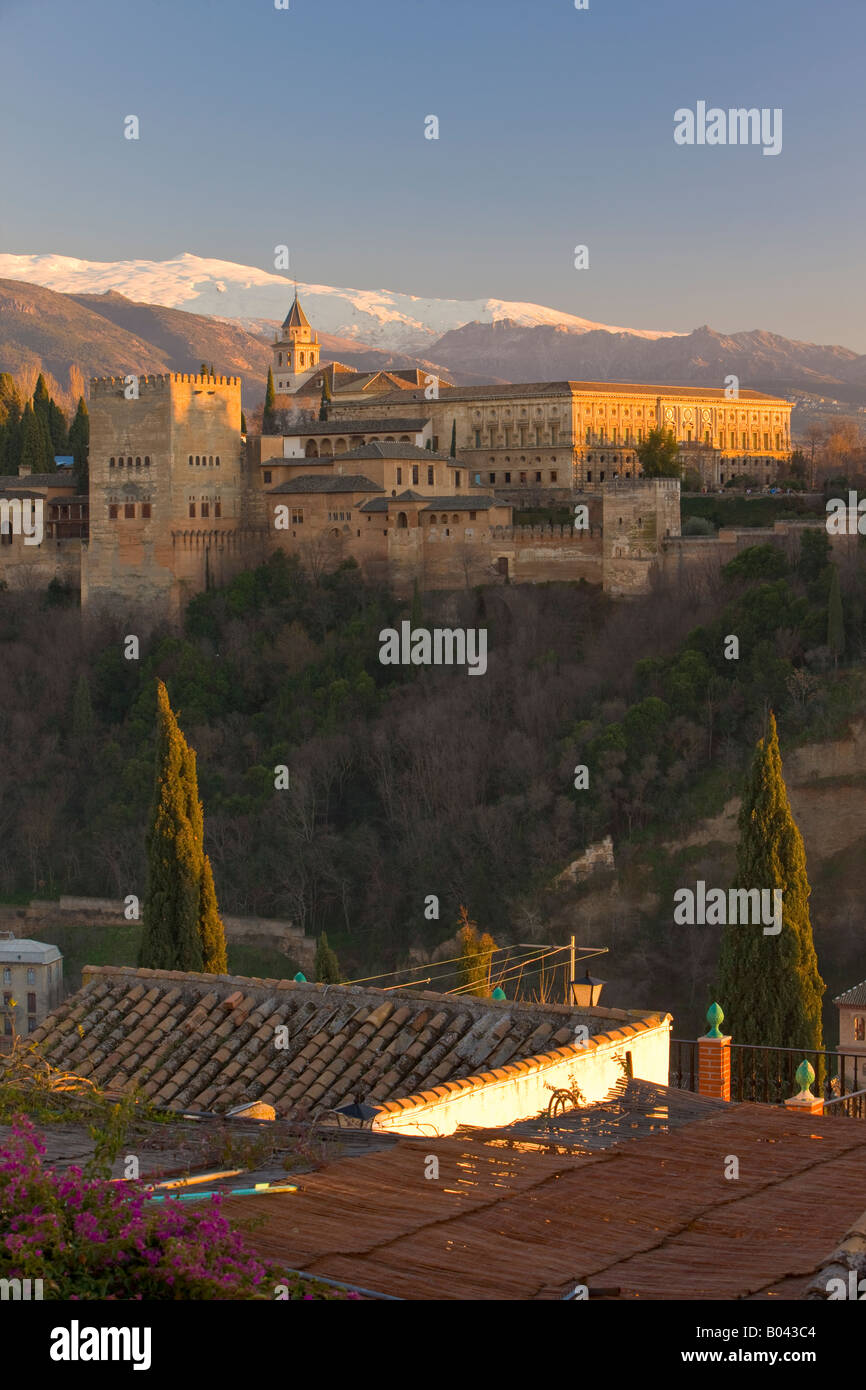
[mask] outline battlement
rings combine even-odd
[[[139,394],[169,392],[172,384],[190,384],[203,390],[219,386],[241,388],[241,378],[237,376],[190,374],[184,373],[150,374],[141,374],[129,373],[137,379]],[[90,379],[90,397],[122,395],[127,383],[128,376],[111,376]]]
[[[645,478],[641,477],[627,480],[619,479],[604,484],[604,492],[628,492],[638,490],[647,490],[651,488],[658,488],[664,491],[680,491],[681,482],[680,478]]]

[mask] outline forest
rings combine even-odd
[[[142,638],[139,660],[125,658],[127,626],[84,617],[70,593],[0,593],[0,892],[7,901],[60,895],[145,895],[145,830],[152,793],[157,679],[164,680],[183,732],[196,752],[207,843],[222,911],[291,919],[315,937],[326,931],[344,969],[355,976],[394,968],[453,937],[461,907],[498,942],[566,940],[568,911],[553,879],[590,843],[611,835],[623,870],[654,838],[671,839],[737,793],[770,708],[776,713],[783,750],[810,739],[838,737],[862,706],[861,667],[866,629],[866,572],[859,548],[835,564],[824,531],[805,531],[797,554],[759,545],[741,553],[715,580],[664,590],[623,605],[584,584],[509,586],[413,597],[411,605],[364,581],[352,561],[329,573],[309,574],[284,554],[189,603],[182,633],[158,630]],[[410,616],[412,623],[487,629],[488,667],[483,679],[468,680],[462,669],[383,666],[378,633]],[[653,975],[635,963],[633,944],[622,941],[606,965],[629,996],[610,1000],[629,1007],[703,1008],[704,977],[688,982],[676,947],[658,953]],[[423,905],[430,894],[440,899],[439,920],[427,920]],[[739,636],[739,659],[724,656],[729,634]],[[588,788],[575,787],[577,766],[588,768]]]

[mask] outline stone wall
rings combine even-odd
[[[0,578],[10,590],[45,589],[53,579],[79,589],[81,573],[82,542],[76,538],[45,538],[40,545],[25,545],[23,536],[13,535],[10,543],[0,544]]]

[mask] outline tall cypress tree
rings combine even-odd
[[[164,683],[159,681],[157,693],[158,717],[155,785],[150,826],[147,837],[148,880],[139,966],[152,969],[202,971],[202,953],[198,928],[202,865],[200,849],[196,841],[189,815],[189,751],[171,708]]]
[[[456,417],[452,422],[452,428],[450,450],[450,457],[456,458],[457,454],[456,423]]]
[[[69,447],[73,455],[73,469],[76,486],[79,495],[87,494],[88,488],[89,414],[83,397],[80,396],[75,416],[69,430]]]
[[[323,422],[327,422],[329,409],[332,399],[330,388],[327,375],[323,375],[320,402],[319,420]]]
[[[763,925],[728,925],[724,928],[719,959],[717,996],[738,1043],[814,1050],[822,1047],[822,998],[825,986],[819,974],[811,927],[808,901],[810,893],[803,842],[791,812],[783,776],[775,718],[771,712],[767,737],[758,742],[738,821],[739,829],[737,889],[782,889],[782,930],[777,934],[764,934]]]
[[[158,684],[158,722],[155,795],[147,843],[149,870],[144,929],[139,964],[150,968],[226,974],[227,966],[225,935],[219,913],[210,862],[203,849],[203,815],[198,793],[195,753],[188,746],[171,709],[166,689],[161,680]]]
[[[274,423],[275,399],[275,392],[272,368],[269,366],[263,414],[262,430],[263,434],[273,433]]]
[[[54,461],[47,435],[47,427],[34,411],[32,404],[28,400],[20,424],[18,465],[33,473],[42,473],[54,468]]]

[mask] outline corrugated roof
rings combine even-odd
[[[300,1103],[326,1111],[362,1093],[366,1101],[395,1112],[447,1082],[459,1089],[519,1060],[525,1071],[526,1059],[562,1060],[551,1049],[573,1050],[575,1024],[586,1023],[592,1039],[610,1036],[604,1029],[624,1027],[632,1034],[660,1024],[659,1015],[491,1001],[425,992],[392,992],[349,986],[321,986],[283,981],[110,967],[85,967],[85,987],[53,1012],[32,1037],[51,1063],[111,1089],[136,1088],[171,1109],[223,1110],[244,1100],[262,1100],[284,1110]],[[274,1045],[278,1026],[286,1028],[285,1047]]]
[[[782,1108],[749,1104],[730,1107],[672,1131],[624,1141],[599,1153],[547,1152],[505,1130],[447,1138],[403,1139],[394,1150],[336,1162],[302,1178],[298,1194],[226,1201],[221,1210],[234,1219],[261,1217],[248,1242],[259,1253],[299,1268],[413,1300],[559,1300],[577,1284],[618,1290],[620,1299],[728,1300],[800,1297],[840,1236],[862,1212],[866,1179],[866,1146],[862,1121],[791,1115]],[[739,1179],[726,1179],[726,1154],[739,1158]],[[438,1159],[439,1179],[423,1178],[430,1154]]]

